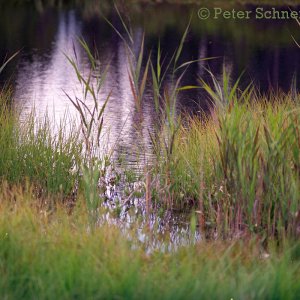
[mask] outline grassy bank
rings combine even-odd
[[[88,214],[85,208],[85,202],[79,199],[72,214],[63,205],[50,205],[51,199],[36,197],[31,189],[18,186],[13,187],[2,183],[0,189],[0,277],[0,296],[5,299],[74,299],[190,299],[298,299],[300,291],[299,254],[300,245],[296,243],[292,246],[286,245],[280,249],[270,246],[267,253],[256,241],[240,242],[220,242],[202,243],[171,250],[149,252],[145,251],[150,242],[139,242],[134,229],[123,232],[120,228],[104,222],[95,230],[87,226]]]

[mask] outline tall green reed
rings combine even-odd
[[[212,102],[211,114],[198,117],[188,117],[186,126],[181,125],[174,139],[172,150],[172,163],[166,164],[168,156],[163,153],[157,163],[154,179],[152,185],[153,191],[152,196],[162,205],[167,204],[167,208],[183,211],[190,211],[195,209],[199,217],[198,224],[203,232],[203,236],[227,238],[231,237],[256,235],[263,240],[273,238],[282,241],[288,238],[294,238],[298,236],[300,223],[299,214],[300,209],[299,190],[299,109],[293,93],[285,94],[271,95],[267,98],[255,92],[251,84],[243,90],[239,89],[240,77],[236,82],[232,82],[225,70],[220,83],[210,71],[212,86],[201,79],[201,85],[208,94]],[[162,182],[161,178],[170,178]]]
[[[95,226],[99,216],[98,211],[101,203],[100,186],[101,178],[105,179],[107,172],[107,167],[111,164],[110,159],[111,152],[103,152],[104,147],[103,142],[103,133],[105,109],[111,96],[111,92],[107,95],[105,99],[101,99],[100,95],[105,83],[107,73],[109,69],[109,65],[102,70],[102,66],[97,51],[93,53],[84,39],[77,39],[89,61],[91,67],[87,76],[81,70],[77,58],[76,52],[74,47],[74,58],[66,55],[67,60],[68,60],[77,76],[77,78],[82,87],[83,93],[82,98],[76,95],[74,99],[67,94],[66,95],[75,108],[80,118],[80,125],[83,138],[84,151],[84,161],[82,162],[81,169],[82,176],[81,181],[84,192],[87,207],[89,214],[89,220],[91,227]]]
[[[154,130],[148,132],[149,134],[157,161],[153,168],[153,172],[157,174],[157,177],[161,191],[158,197],[164,199],[166,207],[172,208],[174,202],[176,202],[177,184],[173,179],[177,169],[178,161],[176,155],[174,155],[174,149],[176,146],[176,141],[178,137],[178,133],[182,125],[181,114],[179,112],[178,102],[179,94],[183,91],[200,88],[198,86],[188,85],[182,85],[182,81],[190,65],[196,62],[208,60],[212,58],[202,58],[195,60],[180,63],[180,59],[183,51],[185,42],[189,31],[189,24],[185,30],[178,46],[169,60],[162,59],[162,52],[160,44],[158,42],[156,65],[151,62],[152,90],[156,115],[156,122],[154,125]],[[169,82],[166,84],[166,77]]]
[[[300,207],[300,201],[297,195],[299,187],[299,175],[294,167],[298,165],[298,141],[297,137],[298,127],[299,109],[297,105],[290,105],[292,100],[288,94],[282,103],[264,103],[262,99],[257,99],[249,85],[243,92],[238,90],[239,79],[232,87],[228,89],[228,75],[223,75],[222,88],[213,76],[215,90],[211,89],[207,84],[203,83],[204,88],[214,100],[216,117],[215,129],[218,148],[218,156],[214,161],[215,176],[223,190],[222,196],[215,199],[215,222],[223,234],[235,232],[247,232],[258,233],[268,237],[279,237],[296,236],[299,224],[297,218]]]
[[[188,25],[182,37],[179,45],[167,63],[162,62],[160,43],[158,43],[156,66],[152,61],[152,50],[148,56],[145,53],[145,35],[143,32],[142,40],[137,56],[132,49],[135,42],[133,36],[131,28],[127,25],[116,6],[115,8],[123,27],[125,34],[121,34],[109,20],[107,21],[122,40],[126,49],[129,69],[128,72],[129,81],[136,109],[142,118],[142,106],[143,96],[149,80],[149,67],[151,71],[152,92],[156,114],[154,128],[148,128],[148,133],[150,137],[156,158],[159,161],[150,173],[158,173],[159,166],[165,165],[159,179],[165,182],[164,189],[164,198],[167,206],[171,202],[170,189],[170,172],[171,166],[174,162],[172,156],[174,140],[181,123],[180,115],[177,114],[177,100],[179,92],[183,89],[187,89],[190,87],[182,87],[181,83],[184,73],[183,69],[188,67],[193,61],[178,65],[182,52],[184,43],[188,33],[189,27]],[[149,178],[149,165],[145,171],[145,178]],[[141,128],[140,123],[138,123],[137,128],[143,134]],[[168,76],[168,85],[164,85],[164,81]],[[148,190],[151,185],[148,179]]]
[[[66,95],[69,99],[77,111],[79,115],[81,123],[81,130],[83,135],[85,148],[85,154],[88,162],[95,156],[100,154],[98,153],[101,141],[101,134],[103,133],[104,115],[105,108],[111,96],[111,91],[103,101],[103,103],[99,97],[100,92],[104,85],[109,66],[108,66],[102,71],[97,53],[93,54],[86,42],[82,39],[77,39],[89,60],[90,66],[89,74],[85,75],[80,69],[75,48],[74,49],[74,54],[75,58],[65,55],[67,59],[73,68],[78,80],[82,87],[83,91],[82,99],[79,95],[74,98],[67,94]]]

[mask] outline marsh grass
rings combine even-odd
[[[189,211],[193,207],[199,215],[199,226],[204,226],[208,232],[213,231],[216,237],[228,237],[257,234],[265,238],[277,238],[281,240],[299,235],[299,213],[300,209],[299,188],[299,105],[290,94],[273,95],[268,99],[254,94],[249,87],[246,92],[239,91],[235,84],[228,95],[224,89],[227,83],[223,81],[223,89],[217,84],[215,92],[205,83],[204,87],[214,99],[214,108],[211,116],[205,116],[201,118],[190,118],[188,126],[181,128],[174,142],[174,163],[170,174],[171,181],[168,186],[171,196],[171,208]],[[164,178],[166,171],[160,171]],[[164,197],[161,193],[159,198]]]
[[[249,241],[245,244],[241,242],[203,243],[192,246],[181,247],[175,251],[156,251],[145,254],[144,244],[137,241],[134,231],[129,230],[125,232],[111,224],[104,224],[95,231],[87,230],[88,216],[83,199],[79,199],[71,215],[63,205],[59,204],[49,207],[47,198],[37,199],[29,186],[25,187],[16,186],[12,187],[2,184],[0,188],[0,205],[0,292],[3,298],[10,299],[52,299],[56,297],[62,299],[113,299],[117,298],[132,299],[200,299],[297,299],[300,291],[299,280],[299,245],[290,246],[286,244],[283,248],[277,249],[270,245],[267,252],[254,241]]]
[[[156,160],[148,163],[141,181],[143,182],[147,212],[160,210],[186,212],[195,211],[199,218],[197,224],[206,237],[228,238],[257,235],[262,239],[275,239],[282,241],[299,236],[300,220],[299,180],[300,172],[300,147],[299,106],[297,93],[270,95],[269,99],[256,93],[250,85],[244,90],[239,89],[240,79],[233,83],[224,68],[222,82],[218,81],[210,71],[211,85],[200,79],[199,87],[205,89],[212,101],[211,115],[198,118],[187,118],[188,126],[181,122],[181,117],[177,112],[177,95],[183,90],[197,88],[193,86],[180,86],[185,70],[193,61],[177,66],[188,31],[187,27],[176,51],[168,64],[162,64],[162,52],[158,45],[156,67],[144,54],[144,39],[136,62],[129,64],[135,92],[141,96],[136,98],[137,110],[141,109],[142,96],[150,72],[153,85],[152,89],[157,120],[153,130],[149,132]],[[104,99],[99,99],[100,91],[103,87],[108,69],[102,69],[97,56],[93,54],[84,40],[78,40],[89,59],[91,68],[89,74],[82,74],[75,58],[66,57],[72,66],[83,88],[83,95],[70,100],[76,109],[81,121],[80,130],[71,130],[71,135],[67,135],[63,122],[55,135],[51,128],[52,124],[46,115],[43,121],[37,119],[34,114],[29,115],[25,122],[20,122],[18,115],[8,107],[10,93],[1,92],[0,139],[0,179],[12,184],[29,182],[37,187],[39,193],[53,194],[63,199],[71,198],[75,202],[78,189],[84,193],[90,215],[90,224],[94,226],[99,218],[99,208],[103,200],[101,193],[101,181],[106,182],[107,168],[111,165],[110,154],[100,155],[98,150],[101,145],[105,109],[111,93]],[[164,78],[170,72],[174,82],[165,87]],[[134,197],[136,193],[132,192],[125,197]],[[145,71],[141,72],[142,64],[146,65]],[[125,26],[130,41],[130,30]]]
[[[90,71],[87,75],[82,72],[78,63],[76,51],[74,46],[74,59],[70,56],[64,55],[73,68],[78,80],[81,85],[83,93],[72,98],[67,93],[66,95],[76,110],[80,118],[81,127],[81,131],[84,139],[86,163],[87,163],[97,156],[99,156],[99,150],[101,142],[101,136],[103,128],[104,118],[104,112],[111,95],[111,91],[103,101],[99,97],[100,92],[103,88],[108,70],[109,66],[102,70],[102,67],[99,61],[97,52],[93,54],[87,44],[83,39],[78,39],[78,41],[89,60],[90,64]],[[91,105],[88,101],[91,100]]]
[[[8,101],[11,102],[11,95],[7,92],[3,91],[0,97],[1,104],[0,117],[0,147],[1,151],[0,160],[0,179],[12,183],[25,183],[28,179],[31,183],[35,183],[41,193],[61,194],[62,198],[70,196],[75,188],[78,177],[78,170],[81,160],[81,152],[82,146],[79,140],[76,131],[67,134],[67,126],[62,121],[56,133],[53,133],[53,125],[46,115],[42,120],[37,118],[34,112],[27,116],[26,120],[21,121],[19,115],[13,110],[7,106]]]

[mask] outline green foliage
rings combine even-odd
[[[298,103],[294,101],[291,94],[277,96],[277,100],[271,103],[268,99],[255,95],[249,86],[244,92],[238,89],[238,81],[230,88],[228,75],[224,75],[222,85],[213,77],[214,89],[204,82],[203,86],[212,98],[214,105],[211,117],[194,118],[189,120],[187,128],[182,127],[175,138],[173,150],[173,162],[172,167],[166,168],[160,164],[159,175],[161,190],[168,190],[170,206],[174,208],[187,209],[191,206],[198,208],[205,221],[205,226],[208,232],[212,228],[216,229],[219,236],[225,237],[250,233],[275,238],[295,237],[298,233],[300,204],[299,191],[300,184],[299,171],[299,121],[300,117]],[[160,193],[161,204],[165,202],[164,193]],[[162,178],[169,178],[167,185]],[[271,95],[271,99],[276,99],[275,95]]]
[[[55,135],[52,131],[51,123],[46,115],[43,120],[38,120],[33,113],[24,120],[20,120],[16,113],[6,108],[2,108],[0,115],[0,147],[1,151],[0,160],[0,180],[5,180],[11,183],[23,183],[27,180],[36,184],[41,191],[46,193],[59,194],[66,196],[72,192],[78,179],[78,174],[81,158],[81,145],[78,139],[78,134],[74,131],[69,134],[66,133],[67,128],[62,122]],[[7,95],[1,95],[0,100],[3,104]]]
[[[299,279],[300,262],[298,257],[299,247],[298,243],[291,247],[287,244],[281,251],[271,246],[267,252],[259,247],[256,242],[206,243],[182,247],[174,251],[152,251],[145,255],[144,244],[138,241],[135,232],[130,230],[125,231],[110,224],[105,224],[93,231],[87,230],[86,224],[88,216],[79,200],[72,216],[67,214],[64,207],[56,206],[54,212],[35,198],[29,188],[24,190],[17,187],[12,188],[2,185],[0,189],[1,202],[0,207],[0,293],[4,299],[51,299],[55,298],[67,299],[194,299],[298,299],[300,290]],[[47,203],[47,199],[43,199],[43,203]]]

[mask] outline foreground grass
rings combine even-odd
[[[134,232],[129,230],[125,232],[115,226],[102,223],[100,227],[88,228],[87,223],[88,215],[83,202],[79,200],[72,215],[68,214],[64,206],[51,204],[50,199],[36,199],[29,187],[11,187],[3,183],[0,189],[0,295],[4,299],[156,299],[298,299],[300,291],[300,276],[299,272],[300,262],[300,245],[295,243],[293,247],[286,246],[280,250],[270,247],[268,254],[255,241],[246,243],[239,242],[203,243],[163,252],[156,251],[146,255],[144,243],[138,241]]]

